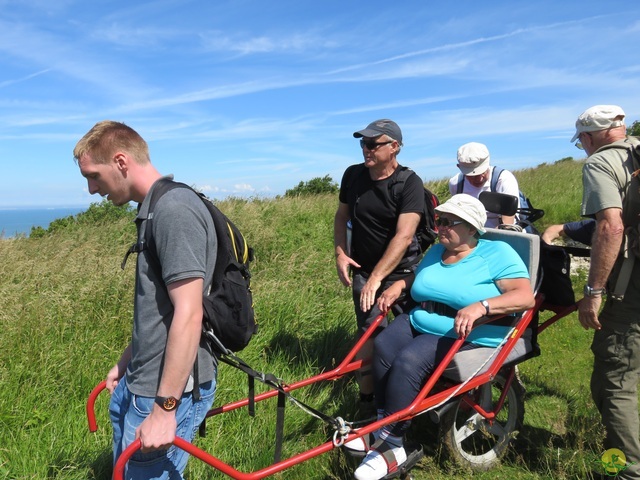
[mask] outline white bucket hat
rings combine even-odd
[[[458,167],[464,176],[474,176],[482,174],[490,167],[490,155],[487,147],[483,144],[475,142],[470,142],[460,147],[457,152]]]
[[[597,105],[588,109],[579,116],[576,122],[576,132],[571,141],[572,143],[576,141],[581,133],[598,131],[621,126],[624,126],[624,120],[625,114],[621,107],[614,105]]]
[[[484,225],[487,219],[486,211],[484,205],[475,197],[463,193],[454,195],[444,203],[436,207],[435,210],[438,213],[449,213],[456,216],[465,221],[475,228],[481,236],[486,231]]]

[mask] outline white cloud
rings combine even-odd
[[[230,35],[222,31],[211,31],[199,34],[205,51],[227,52],[244,55],[271,53],[297,54],[334,48],[338,46],[336,42],[312,32],[291,34],[279,36],[270,35],[250,36],[244,36],[241,32]]]
[[[247,184],[241,184],[235,184],[234,187],[234,191],[237,192],[245,193],[247,192],[251,192],[255,190],[251,185]]]

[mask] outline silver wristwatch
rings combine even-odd
[[[482,305],[486,310],[485,316],[486,315],[490,315],[490,310],[489,305],[487,300],[484,300],[480,302]]]
[[[588,285],[584,285],[584,295],[590,297],[602,296],[606,293],[606,289],[604,288],[599,289],[595,289]]]

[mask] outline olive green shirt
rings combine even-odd
[[[583,168],[583,189],[582,216],[594,217],[600,211],[610,208],[618,208],[622,210],[625,226],[633,225],[633,217],[637,215],[640,206],[637,202],[625,205],[625,198],[630,184],[633,167],[629,149],[633,145],[640,145],[640,141],[635,137],[628,137],[623,140],[618,141],[600,148],[588,158]],[[618,321],[625,323],[638,320],[640,309],[640,262],[636,259],[629,284],[623,301],[618,301],[608,298],[600,318],[606,317],[611,321]],[[614,286],[623,256],[621,252],[609,278],[609,289]]]
[[[582,215],[592,217],[599,211],[609,208],[622,208],[627,189],[630,182],[633,169],[629,153],[629,145],[640,145],[640,141],[633,137],[627,137],[626,139],[615,142],[599,149],[588,158],[583,168],[583,190]]]

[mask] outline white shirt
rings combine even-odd
[[[519,189],[517,180],[513,174],[507,170],[503,170],[498,179],[495,192],[512,195],[519,199]],[[489,177],[483,186],[479,188],[474,186],[464,177],[463,193],[473,196],[478,198],[481,192],[490,191],[491,180],[494,167],[490,167]],[[487,212],[487,220],[484,225],[489,228],[496,228],[500,223],[500,215],[492,212]],[[449,190],[452,195],[457,194],[458,175],[457,174],[449,180]]]

